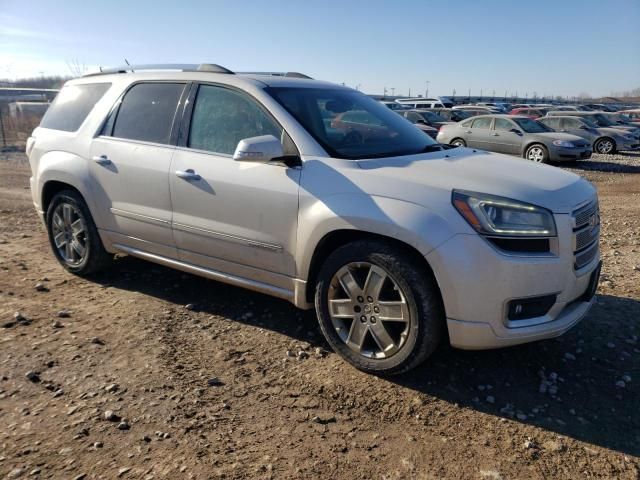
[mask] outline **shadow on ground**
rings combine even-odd
[[[563,336],[551,340],[493,351],[463,351],[444,346],[422,366],[404,375],[390,379],[393,383],[470,409],[536,426],[589,443],[640,457],[640,421],[638,414],[640,403],[640,366],[637,360],[640,353],[640,327],[637,320],[640,316],[640,302],[633,299],[610,296],[598,296],[594,307],[582,323]],[[140,292],[180,306],[194,304],[196,310],[271,330],[315,346],[328,347],[318,329],[313,311],[303,312],[284,301],[148,263],[129,257],[117,259],[112,270],[93,279],[99,283],[120,289]],[[631,379],[624,387],[616,386],[627,374]],[[255,314],[249,319],[244,315],[248,310]],[[262,312],[272,313],[269,319]]]

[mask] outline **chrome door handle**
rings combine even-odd
[[[192,169],[186,169],[188,170],[184,171],[179,170],[175,172],[176,176],[180,178],[184,179],[188,181],[196,181],[201,179],[201,176],[198,174]]]
[[[498,133],[494,133],[491,135],[495,136],[499,136],[499,134]]]
[[[465,133],[470,134],[473,132],[470,130],[466,130]]]
[[[99,156],[94,156],[92,160],[100,165],[104,166],[112,164],[112,162],[106,155],[103,155]]]

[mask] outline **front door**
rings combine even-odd
[[[91,145],[89,166],[91,189],[95,198],[103,232],[114,243],[166,256],[176,257],[171,224],[172,213],[169,186],[169,171],[172,157],[175,147],[171,146],[171,136],[174,119],[185,85],[178,83],[139,83],[130,88],[125,94],[118,106],[110,115],[100,136],[94,139]]]
[[[170,182],[173,210],[173,229],[179,256],[183,261],[240,277],[247,277],[273,285],[290,288],[290,278],[295,275],[294,257],[297,225],[300,168],[274,163],[254,163],[233,161],[232,156],[239,141],[245,138],[271,134],[284,140],[287,135],[274,119],[252,98],[240,91],[226,87],[202,84],[198,87],[189,122],[185,128],[183,145],[177,148],[171,167]]]
[[[465,140],[468,147],[483,149],[490,149],[492,139],[491,135],[492,135],[491,125],[493,120],[491,117],[480,117],[472,121],[471,128],[467,128],[465,131]]]
[[[521,129],[510,120],[505,118],[495,118],[494,127],[492,133],[492,137],[491,150],[497,152],[515,155],[520,155],[522,148],[522,143],[523,135],[514,132]]]

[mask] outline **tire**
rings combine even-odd
[[[82,276],[97,272],[108,266],[113,257],[105,250],[92,217],[84,200],[75,190],[65,190],[56,194],[49,204],[46,215],[46,225],[49,241],[54,254],[59,263],[70,272]]]
[[[595,142],[594,147],[594,151],[600,154],[612,154],[616,153],[616,145],[614,140],[608,137],[602,137]]]
[[[364,372],[382,375],[402,374],[422,363],[439,345],[444,333],[445,319],[440,294],[434,279],[416,265],[416,260],[399,249],[379,240],[363,240],[350,243],[339,248],[329,255],[319,273],[315,294],[315,305],[321,330],[331,347],[348,362]],[[344,285],[351,285],[354,295],[349,295]],[[381,319],[384,315],[396,321]],[[378,281],[366,282],[370,278]]]
[[[533,144],[526,148],[525,158],[534,162],[539,163],[549,163],[549,154],[547,149],[544,145],[540,144]]]
[[[465,141],[463,139],[459,138],[454,138],[450,143],[450,145],[453,145],[459,147],[466,147],[467,145]]]

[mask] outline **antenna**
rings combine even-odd
[[[131,65],[125,57],[124,60],[127,66],[131,66]],[[133,69],[130,70],[132,71],[130,72],[135,73]]]

